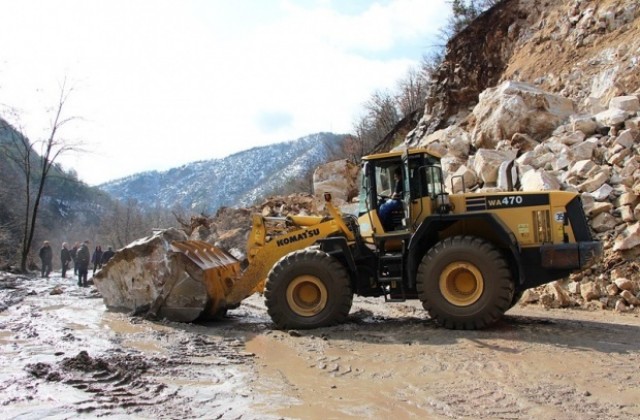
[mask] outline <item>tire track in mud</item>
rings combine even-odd
[[[152,413],[155,418],[170,418],[198,416],[190,404],[193,398],[179,386],[172,384],[173,381],[206,382],[211,384],[220,384],[229,379],[231,375],[220,370],[216,372],[216,367],[247,363],[254,355],[240,351],[244,344],[234,339],[213,339],[200,335],[192,337],[186,336],[170,349],[170,357],[149,357],[117,349],[110,355],[101,357],[91,356],[84,350],[79,352],[76,356],[65,358],[55,365],[44,363],[29,364],[24,368],[29,374],[38,379],[50,382],[57,382],[74,388],[87,394],[87,399],[75,403],[75,412],[102,416],[124,411],[128,413]]]
[[[55,366],[44,363],[30,364],[25,367],[26,371],[37,378],[52,382],[59,382],[89,394],[90,398],[76,403],[76,409],[77,413],[103,412],[119,408],[127,409],[136,412],[138,407],[144,406],[165,405],[176,393],[170,392],[164,384],[145,378],[145,373],[153,367],[144,357],[125,354],[106,357],[92,357],[84,350],[73,357],[65,358]]]
[[[0,383],[0,406],[8,406],[8,416],[18,416],[30,413],[37,417],[57,416],[62,412],[68,415],[111,416],[137,415],[146,418],[160,418],[215,417],[246,412],[249,397],[238,390],[245,370],[238,365],[251,365],[253,356],[245,352],[243,340],[217,334],[205,335],[198,326],[168,325],[125,316],[110,315],[106,317],[93,289],[76,288],[68,279],[34,279],[27,282],[8,283],[0,289],[0,297],[11,297],[18,291],[20,299],[2,299],[12,302],[0,319],[1,342],[7,352],[2,359],[2,366],[7,368]],[[124,326],[124,330],[111,329],[112,321]],[[63,293],[50,293],[59,287]]]

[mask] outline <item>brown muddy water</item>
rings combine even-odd
[[[308,331],[274,331],[260,296],[252,296],[220,323],[186,324],[147,320],[106,310],[95,288],[78,288],[72,279],[23,279],[1,275],[0,284],[0,412],[3,419],[131,418],[306,419],[418,418],[441,419],[621,419],[640,418],[640,319],[637,314],[567,310],[548,311],[529,307],[512,309],[498,325],[485,331],[451,331],[435,327],[417,302],[385,303],[380,299],[356,298],[348,322],[338,326]]]

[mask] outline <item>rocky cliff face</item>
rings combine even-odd
[[[636,0],[576,0],[570,1],[504,0],[483,14],[448,43],[444,62],[433,77],[424,116],[417,134],[429,133],[463,120],[477,102],[481,92],[504,81],[519,81],[533,84],[546,91],[561,94],[574,100],[581,110],[590,110],[594,106],[606,106],[611,98],[632,93],[638,88],[640,59],[640,27],[639,23],[640,5]]]

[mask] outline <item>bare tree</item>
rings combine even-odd
[[[377,90],[365,105],[366,110],[371,123],[371,127],[376,131],[376,135],[381,138],[389,131],[391,130],[400,119],[396,106],[396,101],[393,95],[387,90]]]
[[[115,203],[110,213],[105,219],[106,222],[103,227],[105,231],[102,236],[110,243],[118,248],[122,248],[128,244],[133,240],[149,234],[152,228],[158,226],[152,226],[153,221],[146,222],[142,213],[138,202],[133,199],[128,199],[124,204],[120,202]]]
[[[27,137],[16,132],[11,136],[12,146],[9,150],[9,158],[17,164],[23,176],[24,200],[22,230],[22,242],[20,252],[20,271],[27,272],[27,263],[35,232],[40,206],[45,190],[45,186],[51,170],[60,156],[67,152],[79,149],[58,137],[59,131],[64,125],[75,119],[74,117],[68,118],[63,117],[64,106],[72,90],[66,86],[66,79],[60,88],[60,95],[54,110],[49,133],[44,140],[32,143]],[[40,154],[35,150],[40,145]]]
[[[366,155],[372,149],[376,142],[376,140],[370,128],[370,123],[365,115],[364,116],[355,121],[353,128],[354,134],[351,146],[351,150],[353,154],[353,162],[360,162],[362,156]]]
[[[399,92],[397,96],[397,101],[400,112],[403,117],[405,117],[418,110],[424,107],[426,97],[429,73],[428,75],[423,69],[422,71],[412,67],[407,72],[406,76],[398,82],[398,88]]]
[[[364,104],[365,114],[355,122],[353,128],[356,140],[354,150],[360,149],[360,156],[367,154],[385,137],[388,132],[392,130],[400,118],[396,105],[397,101],[396,97],[386,90],[383,91],[379,90],[372,94],[371,98]]]
[[[499,3],[502,0],[449,0],[448,2],[451,6],[452,15],[449,18],[448,22],[441,30],[440,37],[446,41],[448,40],[457,34],[467,26],[478,16],[483,12],[493,6]]]

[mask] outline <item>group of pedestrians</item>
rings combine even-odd
[[[81,244],[77,241],[70,250],[67,242],[63,242],[60,255],[61,263],[61,277],[65,278],[71,264],[73,264],[73,274],[78,277],[78,286],[86,287],[89,268],[90,264],[93,264],[93,274],[105,264],[106,264],[115,253],[110,245],[106,251],[102,251],[101,245],[97,245],[92,255],[89,250],[90,241],[86,240]],[[43,277],[48,277],[52,269],[52,250],[48,241],[44,241],[39,253],[42,265],[41,273]]]

